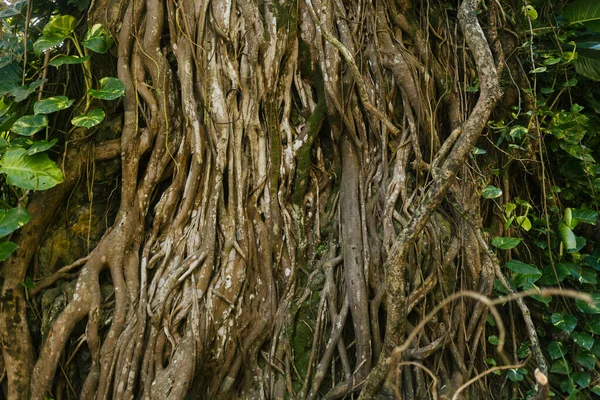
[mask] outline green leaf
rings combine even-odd
[[[542,276],[541,271],[536,267],[532,265],[524,263],[520,261],[516,260],[512,260],[508,262],[507,261],[506,265],[511,271],[519,273],[525,275],[536,275],[540,277]]]
[[[597,276],[596,272],[592,269],[582,266],[578,264],[569,263],[565,263],[565,265],[569,270],[570,275],[574,278],[580,283],[597,284]]]
[[[482,193],[482,197],[487,199],[491,199],[500,197],[502,194],[502,190],[491,185],[487,185],[484,189]]]
[[[17,207],[6,210],[0,209],[0,237],[4,237],[24,225],[29,221],[31,217],[25,209],[21,207]]]
[[[577,345],[582,348],[586,350],[591,350],[594,344],[594,339],[589,333],[583,332],[574,332],[571,336]]]
[[[509,131],[509,135],[513,141],[522,140],[528,132],[527,128],[523,126],[520,125],[516,125],[518,126],[515,126]]]
[[[48,125],[48,119],[46,115],[37,114],[39,115],[27,115],[22,117],[15,122],[12,127],[12,131],[17,134],[25,136],[31,136],[44,128]]]
[[[59,140],[55,138],[50,141],[42,140],[34,142],[27,150],[27,154],[30,155],[43,152],[49,149],[55,145],[58,141]]]
[[[81,42],[83,46],[95,52],[105,54],[114,42],[113,38],[106,30],[101,24],[95,24],[88,30],[82,42]]]
[[[519,371],[518,369],[510,369],[507,374],[508,378],[512,381],[514,382],[518,382],[523,381],[523,376]]]
[[[591,304],[581,300],[576,300],[576,306],[582,313],[587,314],[600,314],[600,294],[596,293],[595,294],[591,294],[592,300]],[[598,332],[593,332],[596,334],[600,334],[600,324],[598,327]],[[600,323],[600,317],[595,317]]]
[[[0,245],[0,262],[4,261],[18,248],[18,244],[8,241],[6,242],[1,242]]]
[[[56,57],[51,61],[48,64],[55,67],[58,67],[64,64],[72,65],[75,64],[81,64],[90,59],[90,56],[79,57],[77,56],[69,56],[61,55]]]
[[[552,57],[550,58],[548,58],[543,61],[543,64],[547,66],[551,66],[557,64],[561,61],[561,58],[559,57],[556,58]],[[547,94],[546,92],[545,94]]]
[[[590,79],[600,81],[600,61],[592,58],[579,55],[577,59],[573,62],[577,73],[586,77]]]
[[[595,367],[596,358],[595,357],[591,352],[587,351],[582,351],[575,358],[577,362],[589,370],[593,370]]]
[[[554,326],[563,331],[569,334],[574,330],[577,325],[577,320],[575,316],[569,314],[557,313],[553,313],[551,316],[551,321]]]
[[[542,272],[536,267],[532,265],[524,263],[520,261],[516,260],[512,260],[506,263],[507,268],[514,272],[513,279],[516,286],[520,288],[526,285],[531,284],[535,282],[542,276]]]
[[[492,240],[491,244],[495,247],[502,250],[506,250],[511,249],[517,246],[522,240],[521,238],[501,237],[494,237]]]
[[[558,359],[566,355],[567,351],[565,347],[561,342],[554,341],[553,340],[548,347],[548,352],[552,360]]]
[[[575,227],[573,226],[572,225],[572,212],[571,208],[566,207],[564,211],[564,215],[563,219],[566,225],[570,227],[572,229]]]
[[[33,44],[33,48],[35,55],[39,56],[45,51],[51,48],[55,47],[59,45],[63,42],[65,38],[60,36],[47,36],[43,35]]]
[[[524,341],[526,342],[521,343],[518,348],[517,351],[517,355],[520,359],[524,359],[529,356],[531,352],[530,349],[530,344],[528,341]]]
[[[552,296],[542,296],[538,294],[533,294],[532,293],[531,298],[539,302],[543,303],[547,305],[548,304],[552,301]],[[539,293],[541,293],[541,289],[539,287],[532,283],[527,283],[522,286],[522,289],[528,291],[534,289]],[[524,278],[519,278],[522,279]]]
[[[487,153],[487,151],[483,149],[475,147],[473,147],[471,151],[473,155],[483,155]]]
[[[600,341],[597,342],[596,341],[592,347],[591,351],[596,357],[600,357]]]
[[[92,89],[88,90],[88,94],[92,97],[104,100],[113,100],[118,98],[124,95],[125,87],[123,83],[119,79],[112,77],[108,77],[100,79],[100,90]]]
[[[543,66],[542,67],[538,67],[530,71],[530,73],[534,74],[546,72],[547,71],[547,67]]]
[[[552,364],[551,371],[549,372],[558,374],[567,375],[571,373],[572,369],[564,359],[561,359]]]
[[[585,25],[588,29],[600,32],[597,28],[600,21],[600,3],[596,0],[576,0],[567,7],[565,8],[564,15],[569,21],[570,25],[581,23]]]
[[[539,90],[543,93],[541,94],[550,94],[554,92],[555,90],[554,88],[550,87],[544,87]]]
[[[530,5],[527,5],[527,6],[522,9],[524,9],[524,13],[532,20],[536,20],[538,18],[538,14],[534,7]]]
[[[1,11],[0,12],[0,19],[4,19],[12,17],[16,15],[24,14],[25,9],[24,6],[28,3],[25,1],[16,1],[18,2],[13,3],[12,7],[9,7]]]
[[[585,388],[589,385],[591,381],[591,377],[589,373],[584,371],[578,371],[580,372],[575,372],[572,376],[573,381],[578,385],[583,388]]]
[[[526,231],[527,231],[531,230],[532,226],[531,222],[527,216],[520,216],[516,218],[517,223]]]
[[[7,174],[7,183],[24,189],[37,190],[46,190],[62,182],[63,180],[63,175],[61,171],[51,159],[44,153],[40,153],[29,156],[24,148],[14,148],[6,151],[0,162],[0,173]]]
[[[590,209],[572,209],[572,214],[573,218],[585,223],[595,225],[598,216],[598,212]]]
[[[555,264],[555,268],[552,267],[552,265],[547,265],[543,270],[543,274],[541,278],[538,283],[542,285],[555,285],[561,282],[570,275],[570,270],[563,264]]]
[[[560,221],[558,228],[559,235],[561,240],[563,244],[567,250],[576,249],[577,245],[575,236],[572,230],[564,223]]]
[[[34,105],[34,114],[48,114],[65,109],[70,108],[74,101],[65,96],[57,96],[44,99],[37,101]]]
[[[90,128],[97,125],[103,121],[105,117],[105,112],[101,109],[94,109],[89,112],[85,114],[80,115],[72,119],[71,123],[76,126]]]
[[[75,17],[68,15],[57,15],[59,16],[52,17],[43,29],[42,34],[46,36],[60,36],[65,38],[72,33],[76,25],[76,21]]]
[[[33,289],[36,287],[35,283],[31,277],[27,276],[23,282],[21,282],[22,286],[26,288],[27,289]]]
[[[500,344],[500,340],[498,336],[494,335],[490,335],[488,338],[488,342],[493,345],[498,345]]]

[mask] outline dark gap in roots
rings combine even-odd
[[[229,185],[228,172],[226,167],[223,172],[222,179],[222,187],[223,199],[225,204],[228,204],[229,194]]]

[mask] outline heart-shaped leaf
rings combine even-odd
[[[6,210],[0,209],[0,237],[4,237],[24,225],[29,221],[31,217],[25,209],[21,207],[17,207]]]
[[[72,124],[76,126],[81,127],[90,128],[97,125],[103,121],[105,117],[105,112],[101,109],[94,109],[86,114],[80,115],[72,119]]]
[[[65,38],[72,33],[76,25],[76,21],[75,17],[68,15],[57,15],[59,16],[52,17],[42,30],[42,34],[45,36],[52,36]]]
[[[75,64],[81,64],[90,59],[90,56],[81,57],[75,56],[70,56],[60,55],[62,56],[58,56],[49,62],[48,64],[55,67],[58,67],[64,64],[72,65]]]
[[[0,262],[4,261],[18,248],[18,244],[9,241],[0,243]]]
[[[563,331],[569,334],[574,330],[577,325],[577,318],[573,315],[561,313],[553,313],[551,316],[551,321],[554,326]]]
[[[44,128],[48,125],[48,120],[47,116],[42,114],[36,115],[27,115],[22,117],[15,122],[12,127],[12,131],[17,134],[25,136],[31,136]]]
[[[560,358],[567,354],[567,350],[565,347],[561,342],[554,341],[553,340],[548,347],[548,351],[550,356],[553,360]]]
[[[511,249],[515,247],[520,243],[522,239],[521,238],[501,237],[494,237],[492,240],[491,244],[499,249],[506,250]]]
[[[106,53],[111,46],[114,42],[113,37],[106,30],[101,24],[95,24],[88,30],[81,44],[88,49],[98,53]]]
[[[64,178],[62,172],[52,160],[44,153],[40,153],[29,156],[24,148],[14,148],[6,151],[0,162],[0,173],[6,174],[8,184],[19,187],[23,189],[38,190],[46,190],[51,188],[62,182]]]
[[[48,114],[65,109],[70,108],[74,101],[65,96],[57,96],[44,99],[37,101],[34,105],[34,114]]]
[[[484,189],[482,193],[482,197],[487,199],[491,199],[500,197],[502,194],[502,190],[491,185],[487,185]]]
[[[27,150],[27,154],[30,155],[43,152],[49,149],[55,145],[58,141],[58,139],[53,139],[50,141],[42,140],[34,142]]]
[[[39,56],[48,49],[55,47],[59,45],[64,41],[64,37],[58,36],[49,36],[43,35],[33,44],[33,48],[35,55]]]
[[[594,343],[594,339],[589,333],[583,332],[576,332],[572,334],[572,336],[576,344],[580,347],[586,350],[590,350],[593,347]]]
[[[100,80],[100,89],[92,89],[88,90],[88,94],[92,97],[104,100],[113,100],[118,98],[124,95],[125,87],[123,83],[119,79],[112,77],[105,77]]]

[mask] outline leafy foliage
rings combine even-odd
[[[97,107],[91,108],[93,99],[114,100],[124,95],[124,86],[118,79],[110,77],[99,79],[99,89],[93,89],[93,78],[90,66],[91,52],[106,53],[115,41],[102,25],[96,24],[87,30],[81,43],[75,33],[79,21],[74,16],[63,12],[69,9],[81,11],[90,3],[86,0],[70,1],[68,7],[60,7],[62,13],[56,13],[54,2],[35,2],[30,5],[32,15],[52,17],[31,18],[29,26],[28,44],[24,42],[25,17],[28,1],[19,0],[0,13],[3,34],[0,38],[0,184],[3,195],[0,199],[0,261],[6,260],[18,245],[6,240],[16,230],[28,222],[30,217],[25,208],[28,192],[49,189],[63,182],[63,173],[47,152],[64,140],[68,140],[74,129],[89,129],[101,123],[105,117],[104,109]],[[48,79],[38,79],[44,65],[45,52],[52,56],[47,65],[56,68],[80,68],[86,85],[85,92],[80,93],[81,101],[69,97],[66,91],[44,86]],[[55,116],[71,113],[71,127],[64,125],[64,119]],[[31,96],[39,91],[38,100],[34,101]],[[27,66],[22,63],[27,50]],[[68,41],[73,45],[68,46],[62,45]],[[75,51],[70,54],[66,51],[70,49]],[[44,132],[46,137],[37,137]]]

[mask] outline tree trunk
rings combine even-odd
[[[120,201],[115,221],[81,263],[73,293],[38,344],[31,340],[22,282],[53,215],[42,213],[20,231],[20,240],[28,242],[5,268],[1,329],[19,334],[15,342],[3,333],[3,358],[6,363],[8,398],[41,399],[48,397],[181,399],[186,398],[339,398],[358,391],[367,400],[381,393],[396,393],[407,399],[446,398],[485,367],[487,309],[476,301],[456,300],[435,314],[414,338],[406,340],[427,313],[454,293],[470,289],[489,296],[498,268],[482,237],[478,185],[463,166],[501,96],[495,59],[475,11],[478,1],[464,0],[457,12],[415,1],[351,2],[316,0],[278,2],[230,1],[97,0],[88,14],[89,23],[101,22],[115,35],[118,78],[125,84],[120,141]],[[83,161],[67,152],[65,170],[68,182],[42,195],[34,195],[30,204],[59,208],[81,174]],[[89,353],[84,378],[72,378],[70,361],[77,351]],[[466,93],[463,81],[480,81],[479,94]],[[481,388],[475,385],[467,389],[476,399]],[[490,6],[487,16],[499,11]]]

